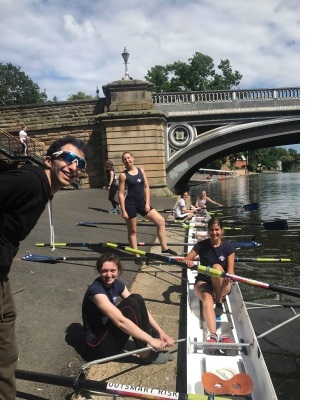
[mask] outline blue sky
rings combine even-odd
[[[121,54],[126,46],[130,54],[128,70],[131,77],[141,80],[153,66],[170,64],[176,61],[187,61],[198,51],[213,58],[216,70],[220,60],[229,59],[232,70],[237,70],[243,75],[239,89],[291,87],[300,87],[300,0],[148,0],[144,2],[137,0],[96,0],[92,1],[70,0],[0,0],[1,25],[2,39],[0,46],[0,62],[4,64],[11,63],[17,66],[37,84],[41,90],[45,89],[50,101],[55,95],[59,102],[80,91],[95,97],[97,85],[103,97],[102,85],[119,80],[124,76],[124,66]]]

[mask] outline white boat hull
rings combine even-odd
[[[233,282],[231,293],[227,296],[224,305],[224,313],[221,317],[220,325],[217,331],[218,336],[223,333],[231,336],[235,343],[228,345],[234,349],[225,350],[228,354],[219,353],[219,348],[226,348],[227,344],[209,344],[217,347],[216,354],[207,354],[205,348],[206,338],[209,332],[201,313],[201,303],[195,295],[193,290],[197,271],[187,269],[188,286],[187,303],[187,393],[205,394],[201,379],[203,372],[212,372],[223,379],[228,379],[239,373],[245,373],[251,377],[253,384],[253,390],[248,399],[261,400],[278,400],[264,359],[243,299],[238,283]],[[188,241],[190,242],[194,232],[190,228]],[[196,238],[191,240],[195,242]],[[193,247],[189,246],[189,250]]]

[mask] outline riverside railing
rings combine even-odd
[[[156,93],[152,94],[152,99],[154,104],[164,105],[173,104],[187,104],[207,102],[208,103],[224,102],[247,101],[279,100],[296,99],[300,99],[300,87],[295,87],[293,88],[261,89],[239,90],[196,91],[182,92],[176,92]]]

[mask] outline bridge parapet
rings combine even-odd
[[[300,90],[299,86],[294,88],[263,89],[235,90],[199,91],[181,92],[174,93],[172,92],[164,93],[156,93],[152,95],[153,103],[157,105],[170,105],[183,103],[184,104],[189,104],[207,102],[205,103],[228,102],[244,101],[275,100],[300,99]]]

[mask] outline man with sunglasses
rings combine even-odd
[[[35,165],[25,165],[19,169],[6,171],[0,174],[0,400],[13,400],[16,396],[16,388],[15,373],[18,357],[18,350],[15,331],[16,308],[8,276],[11,268],[12,262],[18,251],[20,242],[25,239],[37,223],[47,204],[61,188],[71,185],[81,172],[86,169],[85,150],[85,144],[82,140],[69,135],[52,143],[47,151],[43,168]]]

